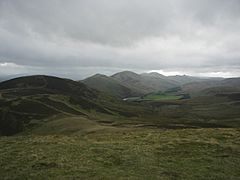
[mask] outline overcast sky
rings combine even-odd
[[[240,76],[240,0],[128,0],[23,0],[0,0],[0,75],[25,74],[47,74],[80,79],[96,73],[112,74],[124,70],[132,70],[140,73],[154,70],[167,75],[180,74],[185,74],[201,76],[222,76],[227,77]]]

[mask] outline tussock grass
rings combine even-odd
[[[2,179],[122,179],[224,179],[238,179],[240,176],[239,166],[240,160],[240,129],[193,129],[171,130],[157,130],[142,128],[116,128],[102,131],[98,130],[76,135],[50,135],[40,136],[34,135],[24,136],[0,137],[0,175]]]

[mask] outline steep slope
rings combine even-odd
[[[98,90],[109,94],[110,95],[111,95],[122,98],[136,96],[140,96],[141,94],[123,85],[118,81],[110,77],[104,75],[98,74],[95,75],[90,77],[82,81],[80,82],[82,82],[87,85],[87,86]]]
[[[165,76],[156,72],[152,72],[148,73],[143,73],[139,75],[153,77],[158,78],[162,78],[163,79],[168,77],[166,76]]]
[[[145,94],[158,91],[166,91],[166,90],[179,87],[185,84],[194,83],[190,86],[198,85],[199,82],[207,82],[207,84],[211,82],[212,81],[216,82],[222,80],[219,78],[202,78],[184,75],[180,76],[181,75],[171,76],[165,76],[156,72],[138,74],[128,71],[122,71],[124,72],[116,73],[111,77],[117,80],[126,86],[132,89],[134,89],[134,88],[144,94]],[[187,85],[186,88],[188,88]]]
[[[156,91],[164,91],[170,88],[172,88],[178,86],[177,84],[172,81],[169,81],[164,79],[160,76],[156,76],[156,74],[139,74],[141,75],[128,71],[125,71],[112,75],[112,77],[126,86],[130,88],[138,91],[143,94],[145,94]]]
[[[142,79],[140,75],[130,71],[122,71],[124,72],[117,73],[111,76],[111,77],[119,82],[125,86],[129,88],[135,90],[133,91],[137,91],[142,94],[145,94],[152,91],[153,90],[149,87],[145,85],[147,84],[142,83]]]

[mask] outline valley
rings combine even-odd
[[[44,179],[48,178],[55,179],[97,179],[95,178],[110,179],[117,177],[124,179],[202,179],[206,177],[210,179],[235,179],[240,176],[238,165],[240,161],[240,103],[239,78],[211,81],[201,80],[192,83],[193,78],[183,76],[181,82],[167,88],[160,89],[145,94],[140,88],[131,88],[132,80],[140,84],[145,90],[161,86],[159,78],[169,79],[158,74],[143,75],[149,77],[154,76],[154,82],[158,84],[138,82],[128,74],[140,77],[133,73],[123,72],[118,80],[97,74],[92,80],[76,81],[43,75],[20,77],[0,83],[0,167],[0,175],[6,179]],[[96,81],[102,85],[97,86]],[[184,84],[188,79],[191,81]],[[205,88],[200,90],[200,86]]]
[[[95,0],[34,0],[0,0],[0,180],[240,180],[240,0],[203,0],[199,1],[189,0],[122,0],[118,1],[108,0],[101,1]]]

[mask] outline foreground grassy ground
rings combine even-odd
[[[191,129],[171,130],[138,128],[112,128],[101,129],[82,134],[74,133],[74,135],[25,135],[9,137],[0,137],[0,179],[100,179],[184,179],[239,179],[240,175],[240,129]]]

